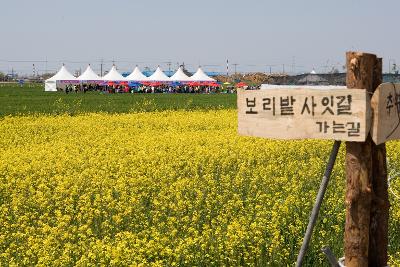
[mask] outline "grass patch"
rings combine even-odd
[[[55,114],[66,113],[71,115],[75,114],[93,112],[120,113],[128,113],[169,110],[202,110],[231,109],[236,108],[236,95],[232,94],[126,94],[105,94],[97,92],[77,93],[66,94],[61,92],[44,92],[44,86],[28,84],[22,87],[15,85],[0,85],[0,117],[11,115],[20,115],[36,113],[45,114]]]

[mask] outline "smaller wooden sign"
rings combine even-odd
[[[254,90],[248,91],[242,90],[238,90],[238,128],[239,134],[243,135],[279,139],[328,139],[364,142],[368,133],[370,125],[370,102],[366,90],[354,89],[319,89],[302,88],[298,89],[284,89]]]
[[[400,84],[384,83],[379,86],[374,93],[371,100],[371,104],[373,112],[373,121],[371,129],[371,135],[373,140],[375,144],[380,144],[385,142],[389,140],[400,139]]]

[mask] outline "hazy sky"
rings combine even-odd
[[[345,59],[345,51],[356,50],[375,53],[384,59],[384,71],[388,70],[389,63],[400,62],[400,19],[398,15],[400,8],[400,1],[346,0],[325,1],[321,0],[283,0],[279,1],[245,0],[205,0],[201,1],[179,0],[162,1],[94,0],[15,0],[9,1],[3,0],[1,6],[0,71],[9,72],[13,69],[19,72],[31,74],[33,61],[40,72],[57,70],[63,61],[71,71],[81,68],[84,69],[89,62],[95,70],[100,70],[100,60],[104,59],[104,68],[108,70],[114,60],[120,71],[130,71],[137,63],[142,69],[147,66],[153,68],[159,64],[164,69],[168,69],[167,61],[172,61],[171,69],[175,68],[178,62],[185,62],[189,70],[194,70],[201,64],[205,70],[225,72],[227,58],[230,63],[230,71],[234,71],[233,63],[237,63],[237,71],[269,71],[270,65],[273,72],[282,71],[284,65],[287,72],[307,72],[314,68],[319,72],[330,69],[334,66],[341,70]]]

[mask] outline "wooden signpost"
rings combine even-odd
[[[373,124],[371,130],[371,135],[374,142],[377,145],[385,142],[389,140],[400,139],[400,84],[385,83],[380,85],[376,90],[371,100],[372,109],[374,110],[373,115]]]
[[[251,91],[238,90],[238,131],[241,135],[280,139],[329,139],[346,141],[346,217],[344,242],[346,267],[387,266],[388,228],[389,207],[385,140],[400,139],[400,85],[382,84],[382,59],[372,54],[356,52],[346,52],[347,75],[346,79],[347,89],[328,89],[324,90],[307,88],[289,89],[275,89]],[[296,266],[301,266],[302,262],[328,181],[340,143],[336,140],[312,213]]]
[[[303,88],[299,89],[273,89],[252,91],[238,90],[238,128],[239,134],[244,135],[278,139],[328,139],[364,142],[369,131],[370,109],[369,99],[366,90],[348,89],[320,89]]]

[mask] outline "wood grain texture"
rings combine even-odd
[[[373,144],[372,149],[372,187],[373,191],[371,203],[370,221],[369,254],[369,266],[387,266],[388,256],[388,232],[389,210],[390,204],[388,194],[388,176],[387,172],[386,149],[385,143],[377,145]],[[374,69],[373,86],[376,89],[382,82],[382,59],[378,58]]]
[[[373,124],[371,128],[371,135],[373,140],[375,144],[380,144],[390,140],[400,139],[400,84],[385,83],[380,85],[374,93],[371,100],[371,105],[373,112]]]
[[[238,90],[238,130],[241,135],[278,139],[328,139],[352,141],[356,141],[360,142],[365,141],[370,125],[370,109],[369,98],[365,90],[347,89],[323,90],[325,89],[310,89],[305,87],[300,89],[277,89],[248,91],[242,90]],[[350,129],[359,125],[359,134]],[[350,98],[350,110],[343,110],[344,106],[349,103]],[[285,104],[290,103],[290,107],[281,105],[281,103]]]
[[[372,148],[373,142],[369,135],[365,142],[360,143],[352,142],[346,142],[346,214],[344,243],[345,251],[345,265],[348,267],[355,267],[368,266],[369,244],[370,214],[372,191]],[[373,79],[375,66],[377,62],[377,57],[371,54],[355,52],[346,52],[346,59],[347,72],[346,81],[348,88],[364,88],[372,94],[374,87]]]

